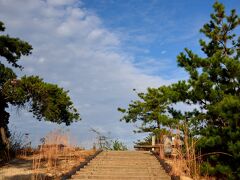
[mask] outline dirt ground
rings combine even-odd
[[[19,159],[15,159],[13,160],[4,166],[0,168],[0,180],[15,180],[20,179],[18,180],[27,179],[31,179],[32,171],[32,161],[30,160]]]
[[[33,163],[33,159],[36,159],[36,155],[21,157],[15,159],[11,161],[7,164],[1,167],[0,168],[0,180],[19,180],[40,179],[57,179],[77,166],[82,162],[84,162],[87,157],[95,153],[95,151],[91,150],[78,150],[80,151],[75,151],[70,157],[66,157],[66,155],[63,157],[59,157],[55,165],[51,167],[48,166],[48,162],[46,160],[42,159],[40,165],[38,168],[34,167]]]

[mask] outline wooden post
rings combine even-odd
[[[156,136],[154,134],[152,137],[152,146],[154,146],[155,146],[155,142]],[[152,151],[154,151],[154,147],[152,149]]]

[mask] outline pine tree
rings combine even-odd
[[[142,132],[152,132],[159,133],[163,128],[171,126],[174,122],[172,121],[174,120],[169,118],[166,114],[168,106],[170,102],[167,96],[168,90],[168,86],[164,86],[157,89],[155,88],[148,88],[147,92],[145,93],[137,93],[139,100],[133,101],[129,105],[128,109],[119,108],[117,109],[121,112],[125,114],[124,115],[121,120],[126,122],[129,123],[141,122],[141,124],[135,132],[141,133]]]
[[[185,53],[181,53],[178,57],[178,63],[180,67],[182,67],[189,73],[190,77],[186,85],[190,87],[188,90],[188,97],[183,100],[199,105],[202,110],[195,113],[195,116],[199,124],[205,126],[199,130],[200,139],[199,146],[203,154],[208,153],[212,153],[212,155],[204,156],[204,161],[202,170],[211,175],[214,175],[220,178],[240,178],[240,87],[239,83],[240,79],[240,37],[236,37],[235,30],[240,24],[240,18],[233,9],[228,17],[225,13],[225,9],[223,4],[216,2],[213,6],[214,12],[211,16],[210,22],[204,25],[200,31],[209,39],[206,41],[200,39],[200,44],[206,57],[200,57],[189,49],[185,49]]]

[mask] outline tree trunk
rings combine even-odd
[[[191,174],[190,169],[192,168],[191,165],[192,165],[190,157],[190,153],[189,140],[189,128],[187,122],[185,122],[184,125],[184,141],[186,149],[186,157],[188,169],[186,173],[189,175]]]
[[[189,145],[188,134],[188,130],[185,126],[184,135],[184,141],[186,149],[186,158],[188,161],[190,156],[189,151]]]
[[[7,137],[5,129],[2,127],[0,127],[0,130],[1,140],[3,144],[4,146],[5,144],[5,146],[9,151],[10,146],[8,137]]]
[[[5,99],[0,92],[0,153],[3,158],[5,161],[9,160],[9,155],[10,143],[9,141],[10,133],[8,129],[9,117],[9,113],[4,109],[8,108],[8,104],[4,101]]]

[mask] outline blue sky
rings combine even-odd
[[[155,60],[153,66],[157,63],[159,66],[152,71],[151,73],[155,75],[159,75],[167,79],[174,78],[177,66],[176,61],[176,56],[186,47],[191,48],[194,52],[201,53],[198,41],[202,36],[199,31],[203,24],[208,21],[210,15],[213,11],[212,5],[214,1],[186,0],[173,0],[169,1],[163,0],[115,0],[91,0],[93,1],[83,0],[83,6],[90,9],[103,19],[104,19],[104,25],[112,31],[116,33],[119,33],[125,48],[124,50],[133,54],[136,60],[136,64],[143,70],[146,66],[146,60]],[[220,1],[226,5],[227,10],[234,9],[232,8],[239,9],[240,5],[240,1],[225,1]]]
[[[137,97],[131,89],[135,88],[139,91],[145,91],[147,87],[156,87],[172,83],[178,80],[188,78],[182,69],[177,68],[176,57],[186,46],[197,53],[201,53],[198,43],[200,36],[199,29],[209,20],[209,16],[212,11],[212,5],[214,1],[200,0],[173,0],[169,1],[157,0],[135,0],[129,1],[123,0],[16,0],[0,0],[0,20],[4,22],[6,27],[6,32],[12,36],[18,37],[27,41],[34,46],[32,56],[22,58],[20,62],[25,68],[22,72],[17,71],[19,75],[40,75],[45,81],[58,84],[66,89],[80,113],[83,120],[68,127],[77,144],[83,146],[90,147],[95,140],[95,135],[90,132],[90,128],[98,129],[101,133],[106,134],[110,133],[113,139],[118,139],[131,146],[132,142],[145,136],[132,133],[135,125],[118,122],[122,115],[117,111],[117,107],[125,107]],[[48,122],[39,122],[33,118],[31,114],[27,112],[27,108],[22,109],[8,108],[11,113],[10,126],[24,133],[29,133],[33,144],[39,143],[39,139],[52,130],[60,127],[67,129],[64,125],[59,126]],[[240,9],[240,1],[236,0],[219,1],[226,5],[227,11],[236,7],[239,15]],[[184,109],[184,105],[179,108]]]

